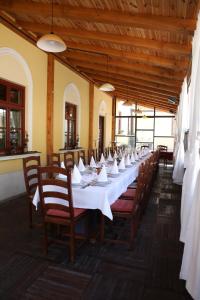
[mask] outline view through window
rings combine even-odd
[[[115,140],[118,145],[127,145],[138,148],[144,145],[148,145],[150,149],[154,150],[159,145],[166,145],[169,151],[173,151],[175,128],[175,115],[168,112],[164,112],[159,110],[155,108],[150,108],[144,107],[140,105],[135,104],[129,105],[123,105],[124,101],[116,101],[116,113]]]
[[[0,79],[0,152],[1,154],[22,152],[24,147],[25,115],[25,108],[24,97],[25,89],[24,87],[8,81]]]

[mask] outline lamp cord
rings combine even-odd
[[[51,7],[52,5],[51,10],[51,32],[53,35],[53,0],[52,1],[51,5],[52,3]]]

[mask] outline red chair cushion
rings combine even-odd
[[[131,213],[132,211],[136,210],[136,205],[135,201],[125,200],[121,200],[119,199],[111,205],[111,210],[114,212]]]
[[[136,189],[126,189],[128,190],[119,197],[121,198],[134,198],[136,193]]]
[[[48,209],[46,214],[49,216],[63,218],[69,218],[70,215],[68,214],[70,213],[62,210],[54,209]],[[75,218],[79,216],[85,212],[86,210],[82,208],[74,208],[74,216]]]

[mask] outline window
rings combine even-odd
[[[73,149],[76,145],[76,105],[71,104],[69,103],[65,103],[65,118],[66,122],[65,127],[65,148],[68,149]]]
[[[0,154],[13,153],[23,153],[24,143],[25,121],[25,106],[24,99],[25,89],[24,87],[11,82],[0,79]]]
[[[155,108],[148,108],[137,104],[123,105],[123,101],[120,100],[116,102],[115,130],[115,142],[119,145],[127,145],[139,148],[143,145],[148,145],[151,150],[156,149],[158,144],[162,144],[168,146],[168,150],[173,150],[174,134],[176,126],[173,114],[169,112],[165,112],[158,110]]]

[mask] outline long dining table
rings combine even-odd
[[[73,206],[76,208],[94,209],[98,209],[106,216],[111,220],[113,220],[113,214],[112,216],[111,206],[120,196],[120,195],[126,191],[128,186],[137,178],[140,164],[146,160],[151,154],[147,154],[147,155],[138,161],[137,161],[132,165],[128,167],[116,177],[108,177],[109,181],[109,184],[101,186],[97,185],[93,185],[93,184],[85,186],[72,186]],[[40,200],[38,187],[33,198],[33,203],[37,209]],[[63,200],[59,199],[52,198],[48,198],[45,203],[54,203],[65,204]],[[55,190],[55,187],[56,186],[46,186],[45,191]],[[56,189],[58,188],[58,191],[65,192],[63,188],[57,186]]]

